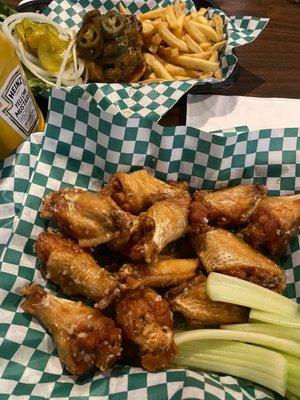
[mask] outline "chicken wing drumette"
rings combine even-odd
[[[166,300],[165,300],[153,290],[149,288],[144,288],[126,292],[122,299],[117,303],[116,310],[116,314],[117,322],[123,331],[124,337],[127,341],[135,343],[138,346],[142,365],[147,371],[154,371],[162,369],[168,365],[176,351],[172,333],[173,321],[172,314]]]
[[[41,214],[42,217],[46,219],[55,220],[64,231],[77,239],[80,247],[96,246],[112,239],[128,235],[133,223],[131,215],[123,210],[108,196],[79,189],[63,189],[52,193],[45,197]]]
[[[113,275],[105,269],[100,267],[89,253],[80,248],[73,240],[64,238],[60,233],[53,231],[48,231],[40,234],[35,244],[35,249],[45,271],[48,279],[59,285],[65,294],[70,295],[82,294],[96,302],[96,306],[100,308],[104,308],[110,304],[110,302],[118,296],[120,292],[120,285]]]
[[[197,191],[194,195],[193,200],[190,206],[189,220],[192,225],[198,224],[199,225],[205,227],[207,223],[218,226],[231,226],[243,224],[249,221],[250,217],[254,213],[260,202],[265,196],[267,191],[265,187],[260,185],[252,185],[239,185],[238,186],[225,188],[213,191]]]
[[[262,247],[266,249],[272,254],[280,254],[284,252],[290,240],[298,233],[300,225],[300,195],[273,197],[268,197],[262,200],[256,211],[252,216],[249,224],[242,232],[245,239],[255,247]]]
[[[176,259],[165,256],[160,256],[158,261],[148,264],[124,264],[119,270],[118,275],[121,281],[124,282],[128,289],[134,289],[141,286],[152,287],[160,287],[177,285],[178,284],[194,277],[198,264],[198,259]]]
[[[169,290],[166,295],[166,297],[171,307],[171,310],[179,312],[183,315],[188,325],[193,327],[200,326],[212,326],[226,324],[246,322],[248,319],[249,312],[247,308],[226,303],[213,301],[209,299],[206,293],[206,277],[199,275],[193,279]]]
[[[240,238],[226,230],[218,229],[211,229],[207,233],[191,235],[191,241],[196,252],[205,269],[209,273],[214,271],[237,277],[241,279],[247,280],[275,291],[280,292],[285,288],[285,276],[284,272],[278,265],[250,246]]]
[[[146,170],[139,170],[132,173],[118,172],[112,176],[108,184],[100,192],[111,196],[115,201],[123,210],[131,212],[133,214],[138,214],[141,212],[146,210],[152,203],[153,196],[160,195],[178,195],[182,190],[185,191],[187,187],[183,184],[169,184],[157,179]]]
[[[66,364],[66,368],[74,375],[83,375],[96,367],[103,371],[107,370],[115,364],[120,358],[122,350],[121,343],[121,330],[116,327],[113,320],[105,316],[98,310],[88,306],[84,305],[80,302],[75,302],[57,297],[38,286],[33,284],[22,289],[22,294],[28,298],[22,303],[22,308],[27,312],[38,318],[46,327],[52,335],[57,347],[58,353],[61,360]]]

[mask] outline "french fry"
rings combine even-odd
[[[212,18],[212,22],[213,21],[215,25],[215,29],[218,36],[218,41],[222,41],[223,37],[223,20],[220,15],[216,14],[214,14]]]
[[[152,72],[149,76],[148,78],[150,79],[154,79],[157,78],[154,72]]]
[[[194,58],[189,56],[183,55],[179,55],[179,56],[171,58],[172,59],[167,59],[168,62],[185,67],[188,67],[189,69],[193,69],[201,71],[207,71],[212,72],[216,71],[219,67],[218,63],[203,59],[199,58]]]
[[[197,27],[200,32],[209,39],[213,41],[214,42],[218,42],[219,40],[219,36],[215,30],[211,27],[207,25],[199,23],[200,22],[195,21],[191,21],[190,23]]]
[[[203,52],[202,48],[200,47],[198,43],[187,34],[185,34],[182,38],[186,43],[189,49],[192,53],[199,53]]]
[[[162,60],[163,62],[163,64],[169,73],[173,76],[177,75],[178,76],[182,76],[186,75],[186,70],[183,68],[173,64],[169,63],[164,60]]]
[[[173,79],[172,75],[168,72],[157,56],[147,53],[144,54],[144,55],[146,63],[151,67],[157,77],[169,80],[173,80]]]
[[[191,13],[190,16],[191,19],[196,19],[198,17],[198,13],[195,11]]]
[[[198,13],[197,11],[198,16],[204,16],[207,12],[207,8],[205,8],[201,7],[198,11]]]
[[[226,40],[223,41],[215,43],[210,49],[213,50],[211,51],[215,50],[219,51],[220,50],[224,47],[226,46],[227,42]]]
[[[198,13],[197,16],[195,19],[196,21],[202,24],[203,24],[207,25],[209,22],[204,16],[200,16]]]
[[[202,50],[206,51],[210,49],[211,47],[211,43],[207,42],[202,42],[204,43],[199,43],[199,47],[200,46]]]
[[[208,51],[210,52],[194,53],[182,53],[179,55],[187,56],[193,58],[198,58],[208,60],[210,59],[212,52]]]
[[[199,77],[199,78],[204,80],[208,79],[212,77],[212,72],[210,71],[205,71],[201,73]]]
[[[171,47],[176,48],[183,52],[188,52],[188,47],[186,43],[182,40],[178,38],[166,27],[160,22],[155,22],[153,23],[163,40]]]
[[[158,45],[154,44],[155,43],[150,43],[148,47],[148,49],[152,54],[156,54],[158,49]]]
[[[173,6],[167,6],[165,10],[165,16],[166,20],[171,28],[174,30],[176,30],[178,26],[177,21],[174,10]]]
[[[180,0],[175,0],[174,7],[175,15],[177,19],[182,15],[184,15],[183,10],[182,12],[181,4]]]
[[[218,62],[218,53],[217,51],[213,51],[209,59],[209,61],[216,62]],[[213,72],[213,76],[217,79],[222,79],[222,75],[220,70],[220,66],[217,70]]]
[[[156,33],[153,37],[152,35],[151,42],[154,44],[158,46],[161,44],[162,40],[161,36],[160,35]]]
[[[159,9],[155,9],[142,14],[140,14],[137,16],[138,20],[143,21],[147,19],[153,20],[158,18],[160,17],[164,17],[165,12],[165,8],[157,8]]]
[[[167,79],[157,78],[149,78],[147,79],[146,79],[142,81],[141,81],[138,83],[144,84],[159,83],[163,82],[168,81]]]
[[[180,15],[177,21],[177,28],[174,32],[175,36],[179,38],[181,38],[182,34],[183,27],[185,16],[183,13],[182,15]]]
[[[177,80],[183,81],[191,79],[192,78],[190,78],[187,76],[174,76],[174,79]]]
[[[189,20],[186,18],[185,17],[184,26],[184,27],[187,32],[196,42],[200,44],[202,42],[208,42],[208,38],[200,31],[193,21],[194,20]]]
[[[192,70],[188,69],[186,70],[186,74],[188,77],[195,78],[199,78],[199,77],[201,73],[200,71]]]
[[[142,35],[144,38],[148,38],[152,37],[155,33],[156,32],[156,28],[154,27],[152,23],[143,23],[142,30]]]
[[[125,15],[130,15],[130,13],[126,7],[124,6],[122,2],[120,2],[119,5],[119,11],[121,14],[127,16]]]
[[[157,53],[161,56],[164,57],[177,57],[179,54],[179,50],[176,48],[167,47],[159,46]]]

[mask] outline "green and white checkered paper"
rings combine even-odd
[[[62,368],[51,338],[37,320],[24,313],[20,307],[21,299],[19,288],[34,281],[57,292],[57,288],[42,278],[33,249],[34,240],[46,224],[38,215],[42,197],[46,194],[61,187],[74,186],[96,190],[117,170],[129,171],[143,166],[162,179],[187,180],[191,187],[208,189],[247,182],[265,184],[273,195],[293,193],[300,187],[299,153],[295,150],[300,146],[300,129],[278,129],[249,132],[246,128],[234,129],[226,132],[208,133],[184,126],[165,128],[152,121],[140,119],[128,119],[102,111],[95,105],[64,91],[54,90],[50,99],[50,111],[45,135],[34,134],[19,148],[17,157],[11,157],[5,161],[0,182],[0,238],[6,233],[1,259],[0,288],[0,399],[42,400],[52,398],[80,400],[94,399],[111,400],[133,400],[139,399],[160,400],[227,400],[282,399],[278,395],[244,380],[208,373],[196,372],[180,369],[148,374],[140,369],[126,366],[117,366],[105,374],[97,373],[75,379]],[[286,256],[280,261],[287,274],[287,296],[300,302],[300,254],[299,237],[292,241]]]
[[[95,101],[101,109],[105,110],[112,114],[120,113],[126,117],[144,117],[157,121],[195,84],[202,84],[206,82],[220,82],[212,78],[205,81],[191,80],[149,84],[145,85],[137,84],[92,84],[77,86],[73,89],[85,95],[87,99]],[[237,58],[233,53],[234,48],[251,42],[256,39],[268,22],[268,18],[259,18],[246,16],[242,17],[227,17],[222,11],[215,9],[209,9],[208,14],[210,18],[213,13],[218,13],[224,20],[224,36],[229,42],[220,58],[223,80],[227,79],[232,72],[237,62]],[[87,10],[97,8],[104,12],[118,6],[120,0],[62,0],[53,0],[44,13],[64,28],[80,29],[82,17]],[[152,0],[127,0],[123,2],[132,13],[145,12],[158,7],[163,7],[173,2],[169,0],[156,1]],[[186,0],[186,8],[190,11],[196,10],[192,0]],[[65,90],[74,90],[70,88]]]

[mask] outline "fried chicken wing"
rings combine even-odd
[[[117,322],[124,332],[125,339],[138,345],[142,366],[149,371],[155,371],[165,368],[169,363],[176,351],[172,333],[173,321],[172,315],[168,303],[152,289],[146,288],[126,292],[122,298],[117,304],[116,309],[116,314]]]
[[[224,226],[230,226],[243,224],[247,222],[255,211],[259,204],[266,194],[266,187],[259,185],[252,185],[241,185],[221,189],[209,192],[205,191],[199,191],[195,193],[190,208],[189,219],[192,224],[205,224],[210,223],[221,227]]]
[[[257,284],[280,293],[285,287],[285,275],[278,265],[254,249],[237,236],[225,230],[219,229],[213,229],[203,234],[191,235],[191,240],[195,250],[206,271],[209,273],[213,271],[237,277]]]
[[[154,262],[150,264],[124,264],[119,271],[118,275],[121,281],[125,283],[128,289],[134,289],[141,286],[152,287],[159,287],[170,286],[178,284],[194,277],[198,264],[198,260],[194,259],[176,259],[160,256],[157,262]]]
[[[130,173],[118,172],[112,176],[109,182],[100,192],[111,196],[114,200],[123,210],[131,212],[133,214],[138,214],[148,208],[152,203],[152,197],[158,195],[176,195],[183,190],[186,190],[186,186],[177,184],[169,184],[155,178],[146,170],[140,170]]]
[[[190,202],[190,198],[188,194],[184,194],[184,195],[155,202],[146,212],[140,214],[139,219],[139,226],[132,239],[133,239],[134,243],[129,252],[130,258],[137,261],[145,261],[146,263],[150,263],[156,260],[162,249],[169,243],[176,240],[184,234],[187,228],[188,222],[188,209]]]
[[[249,312],[247,308],[226,303],[213,301],[209,299],[206,293],[206,276],[200,275],[193,279],[169,290],[166,295],[172,311],[180,312],[184,317],[188,325],[193,327],[200,326],[210,326],[226,324],[246,322],[248,319]]]
[[[27,297],[21,306],[27,312],[38,318],[46,327],[52,335],[57,347],[58,353],[61,360],[66,364],[66,368],[73,374],[78,375],[83,375],[95,367],[103,371],[107,370],[119,360],[122,352],[121,341],[121,330],[116,327],[113,320],[105,316],[98,310],[80,303],[60,298],[33,284],[22,289],[22,294]]]
[[[96,246],[112,239],[128,235],[133,223],[131,215],[120,208],[109,196],[77,189],[63,189],[52,193],[45,197],[41,214],[43,218],[55,220],[64,231],[77,239],[80,247]]]
[[[271,254],[280,254],[284,252],[290,240],[299,233],[300,221],[300,195],[273,197],[268,197],[262,200],[256,211],[252,216],[249,224],[242,232],[245,239],[255,247],[263,247],[268,250]]]
[[[78,247],[76,243],[70,239],[67,239],[57,232],[53,231],[48,231],[40,234],[35,244],[35,249],[45,271],[48,279],[59,285],[65,294],[70,295],[82,294],[96,302],[96,306],[100,308],[104,308],[110,304],[110,302],[118,296],[120,292],[120,285],[113,275],[103,268],[101,268],[90,254]]]

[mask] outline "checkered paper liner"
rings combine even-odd
[[[64,91],[53,90],[47,127],[41,144],[41,134],[34,134],[19,148],[18,155],[6,160],[3,168],[5,179],[0,180],[0,204],[16,204],[13,217],[0,207],[0,238],[4,229],[11,229],[1,257],[0,292],[0,399],[24,399],[39,400],[52,398],[80,400],[91,399],[114,400],[136,399],[165,400],[185,400],[189,399],[226,400],[283,399],[268,390],[244,380],[214,374],[177,369],[156,373],[147,373],[141,369],[124,366],[117,366],[107,373],[94,373],[81,378],[74,378],[62,368],[51,338],[37,320],[24,313],[20,307],[21,298],[19,288],[34,281],[56,292],[57,288],[42,278],[33,249],[34,241],[46,225],[38,213],[43,195],[63,187],[74,186],[96,190],[117,170],[131,171],[136,168],[147,168],[160,179],[187,180],[192,188],[202,188],[209,189],[249,182],[265,184],[273,195],[294,193],[300,184],[299,154],[296,150],[300,144],[300,129],[278,129],[249,132],[245,127],[214,133],[206,133],[190,127],[163,127],[152,121],[140,119],[128,119],[102,111],[95,105]],[[287,275],[287,297],[300,301],[299,238],[295,238],[291,243],[288,253],[281,261]]]
[[[157,121],[192,87],[196,84],[202,84],[206,82],[220,82],[212,78],[206,81],[192,80],[149,84],[145,85],[137,84],[90,84],[73,87],[81,94],[85,94],[86,99],[94,100],[100,108],[112,114],[120,113],[126,117],[145,117]],[[237,62],[237,58],[233,53],[233,48],[252,42],[260,33],[268,22],[268,18],[244,17],[234,17],[228,18],[222,11],[215,9],[209,9],[208,16],[210,17],[215,13],[219,14],[224,20],[224,37],[228,39],[228,45],[220,58],[223,81],[227,79],[232,72]],[[82,17],[87,10],[97,8],[104,12],[118,6],[120,0],[62,0],[53,0],[43,12],[64,28],[71,28],[78,30],[81,25]],[[156,1],[152,0],[128,0],[123,2],[130,11],[135,14],[148,11],[158,7],[163,7],[171,3],[171,0]],[[192,0],[186,0],[186,8],[190,11],[196,10]],[[71,87],[65,90],[72,90]]]

